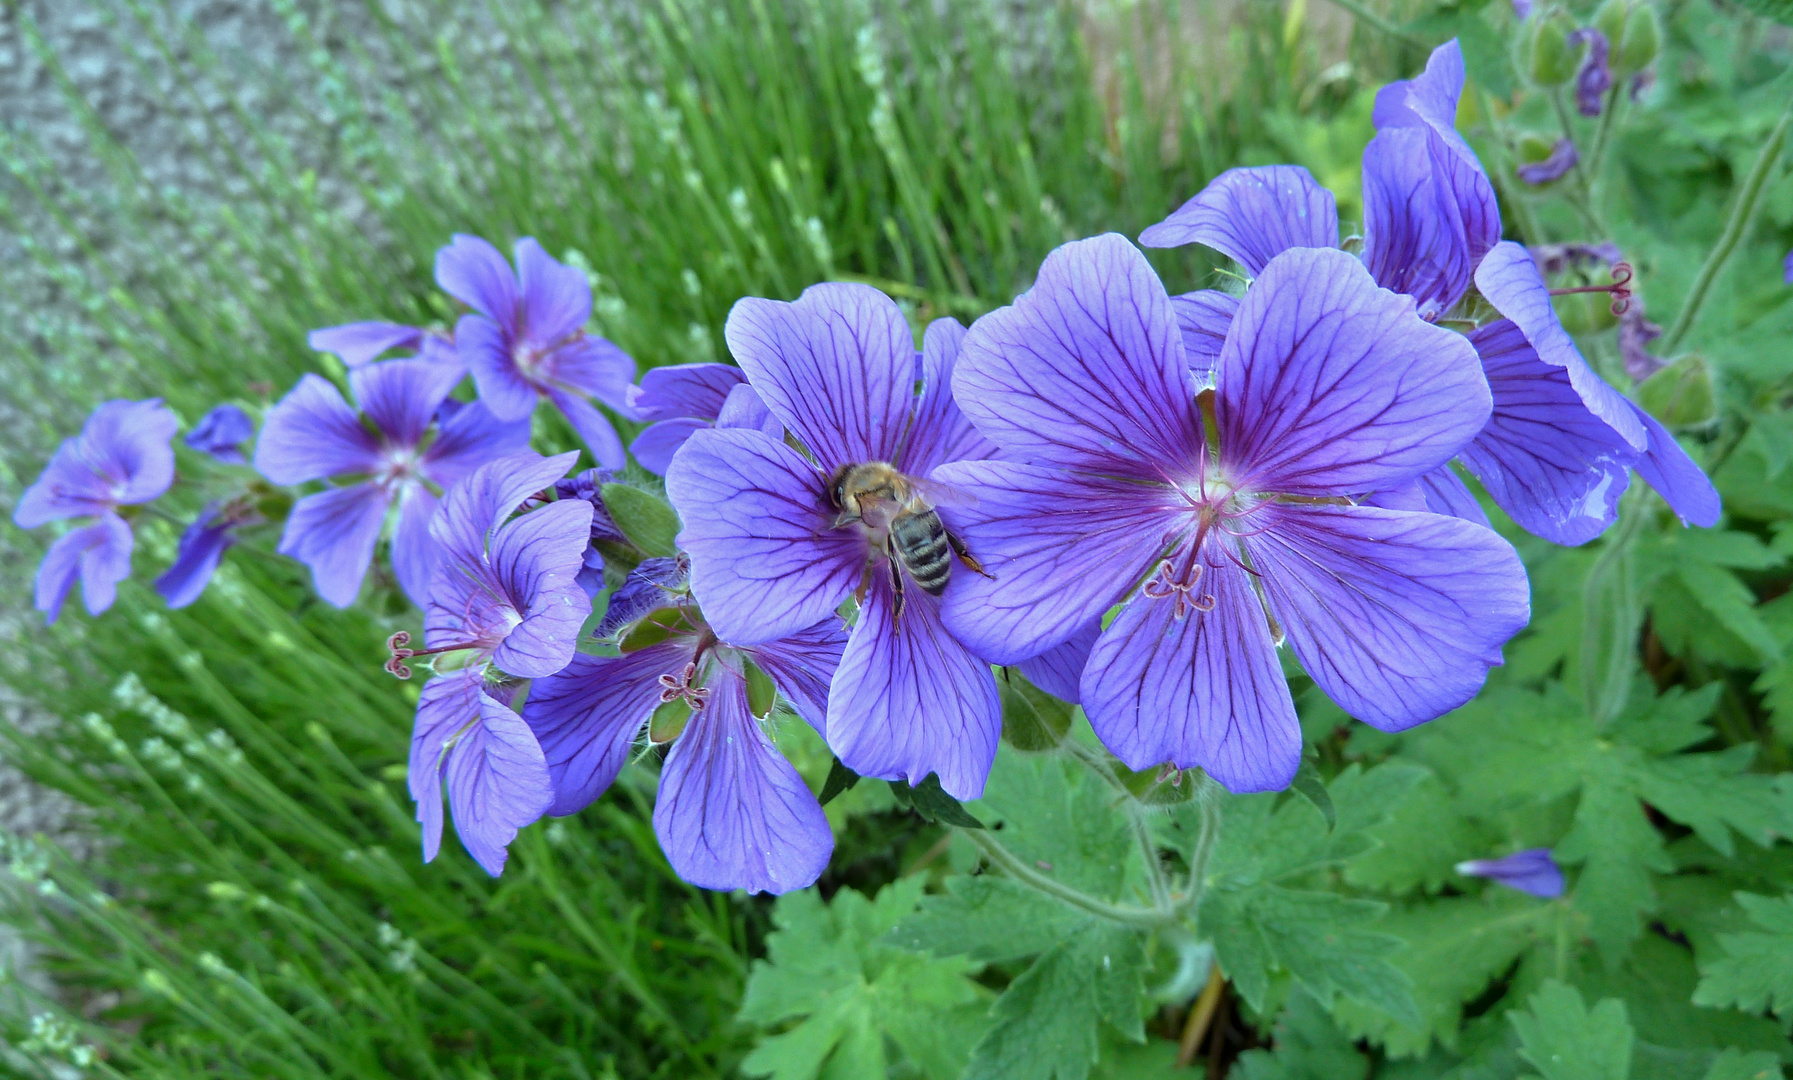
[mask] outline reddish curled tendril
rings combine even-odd
[[[694,685],[699,665],[694,661],[688,663],[678,675],[668,673],[659,676],[658,681],[662,688],[659,699],[662,704],[683,698],[694,713],[702,711],[707,705],[711,691],[706,687]]]
[[[1181,578],[1174,573],[1169,560],[1163,560],[1154,576],[1145,582],[1140,591],[1151,600],[1175,598],[1174,618],[1183,619],[1190,610],[1205,612],[1213,610],[1217,602],[1212,594],[1196,594],[1204,568],[1200,563],[1192,560],[1186,571],[1187,579]]]
[[[1632,266],[1623,260],[1612,264],[1610,270],[1613,284],[1549,290],[1552,296],[1598,292],[1611,293],[1610,312],[1615,318],[1626,314],[1630,308],[1633,292],[1630,286],[1634,273]]]

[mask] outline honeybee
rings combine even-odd
[[[904,585],[899,563],[926,593],[941,596],[949,580],[954,556],[977,574],[988,575],[962,542],[947,530],[926,492],[936,492],[940,498],[954,497],[949,488],[908,477],[888,462],[872,462],[839,467],[829,482],[828,493],[838,513],[833,524],[836,529],[860,522],[884,533],[885,552],[891,560],[890,571],[894,596],[893,619],[901,614],[904,603]]]

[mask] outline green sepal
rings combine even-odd
[[[897,780],[889,781],[891,792],[899,804],[912,810],[929,822],[982,830],[986,826],[962,807],[959,801],[942,790],[937,774],[930,773],[920,785],[912,787],[905,781]]]
[[[1716,406],[1710,365],[1702,356],[1688,355],[1654,373],[1637,387],[1638,402],[1650,413],[1664,423],[1673,426],[1687,426],[1707,423],[1716,416]]]
[[[645,616],[633,626],[619,643],[618,648],[621,653],[627,654],[661,643],[678,634],[692,632],[693,628],[687,619],[686,609],[678,606],[657,609]]]
[[[1198,785],[1195,775],[1184,775],[1194,770],[1176,770],[1168,775],[1161,765],[1136,772],[1116,763],[1113,767],[1119,781],[1137,801],[1146,806],[1160,807],[1173,806],[1189,801],[1193,797]]]
[[[1337,825],[1337,812],[1324,782],[1312,758],[1304,757],[1291,784],[1290,789],[1303,797],[1319,811],[1325,820],[1328,832],[1332,831]]]
[[[1071,727],[1072,706],[1035,687],[1012,668],[1005,668],[998,682],[1002,705],[1002,739],[1017,750],[1024,752],[1045,752],[1058,748]]]
[[[649,741],[653,746],[665,745],[678,737],[687,725],[691,716],[691,708],[684,698],[676,698],[658,705],[650,720],[648,732]]]
[[[853,788],[860,781],[860,776],[841,762],[836,756],[832,762],[829,773],[824,783],[819,799],[819,804],[825,806],[841,794]]]
[[[603,486],[601,493],[605,508],[629,541],[644,554],[651,557],[670,557],[676,554],[676,537],[680,529],[679,517],[668,503],[645,491],[625,484],[611,483]]]
[[[775,707],[777,696],[777,689],[771,678],[760,668],[756,665],[749,663],[744,666],[750,712],[753,716],[763,718],[769,716]]]

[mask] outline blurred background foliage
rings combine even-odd
[[[1419,69],[1430,45],[1458,35],[1474,82],[1460,121],[1500,185],[1510,238],[1615,243],[1637,267],[1641,301],[1665,326],[1680,309],[1736,191],[1793,93],[1793,41],[1767,1],[1665,0],[1655,88],[1623,112],[1586,214],[1514,189],[1526,133],[1555,138],[1555,115],[1522,85],[1517,26],[1507,1],[1029,3],[837,0],[487,0],[267,0],[293,63],[255,78],[303,105],[301,125],[268,125],[236,56],[150,0],[81,0],[97,33],[172,108],[200,101],[180,152],[203,169],[203,193],[158,180],[80,87],[21,0],[9,0],[13,39],[61,86],[97,183],[75,181],[28,124],[0,125],[5,449],[0,499],[10,500],[95,401],[160,394],[189,422],[218,400],[264,401],[327,360],[305,348],[307,329],[363,318],[447,322],[430,263],[451,232],[534,237],[594,275],[597,328],[648,366],[725,358],[720,324],[738,295],[789,297],[818,279],[870,281],[924,319],[974,317],[1021,291],[1051,246],[1107,229],[1135,235],[1231,165],[1300,162],[1339,194],[1348,232],[1375,88]],[[4,986],[5,1067],[27,1076],[439,1077],[836,1076],[1084,1076],[1089,1061],[991,1058],[990,1003],[1026,967],[1015,953],[941,945],[945,915],[905,924],[926,885],[973,856],[866,784],[830,807],[840,846],[819,888],[781,901],[700,893],[672,877],[651,835],[651,777],[638,768],[586,813],[525,829],[504,878],[490,881],[456,848],[424,867],[402,775],[415,688],[381,675],[382,639],[414,618],[397,599],[341,613],[316,603],[294,566],[242,546],[199,604],[170,613],[140,580],[104,619],[69,618],[46,632],[23,610],[37,541],[0,531],[5,591],[5,758],[76,810],[60,835],[10,835],[6,919],[35,945]],[[1331,831],[1305,801],[1236,800],[1223,863],[1246,886],[1334,898],[1313,935],[1350,934],[1405,976],[1411,1012],[1269,946],[1271,979],[1207,994],[1197,1069],[1269,1078],[1765,1078],[1793,1058],[1793,511],[1793,296],[1779,262],[1793,243],[1793,188],[1777,165],[1757,220],[1686,337],[1673,392],[1652,402],[1717,477],[1729,514],[1721,530],[1683,532],[1641,491],[1613,536],[1582,549],[1555,549],[1510,531],[1532,569],[1535,619],[1481,699],[1403,737],[1351,725],[1317,693],[1302,694],[1304,727],[1339,810]],[[1144,958],[1135,1016],[1088,1021],[1102,1076],[1164,1076],[1188,1032],[1194,986],[1153,998],[1171,953]],[[1457,860],[1548,844],[1572,870],[1571,895],[1546,904],[1454,876]],[[1596,367],[1627,387],[1605,298],[1561,307]],[[1221,267],[1191,249],[1152,253],[1172,292],[1214,284]],[[829,756],[797,726],[784,739],[818,787]],[[166,561],[175,526],[149,522],[138,559]],[[1263,852],[1310,851],[1269,870]]]

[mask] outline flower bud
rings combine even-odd
[[[1541,86],[1551,87],[1562,85],[1574,77],[1578,68],[1578,58],[1568,44],[1569,26],[1560,15],[1535,20],[1529,42],[1529,68],[1532,81]]]
[[[1648,67],[1659,53],[1661,42],[1660,24],[1654,8],[1645,3],[1639,3],[1632,9],[1625,22],[1622,37],[1615,53],[1614,64],[1615,70],[1622,75],[1636,73]]]

